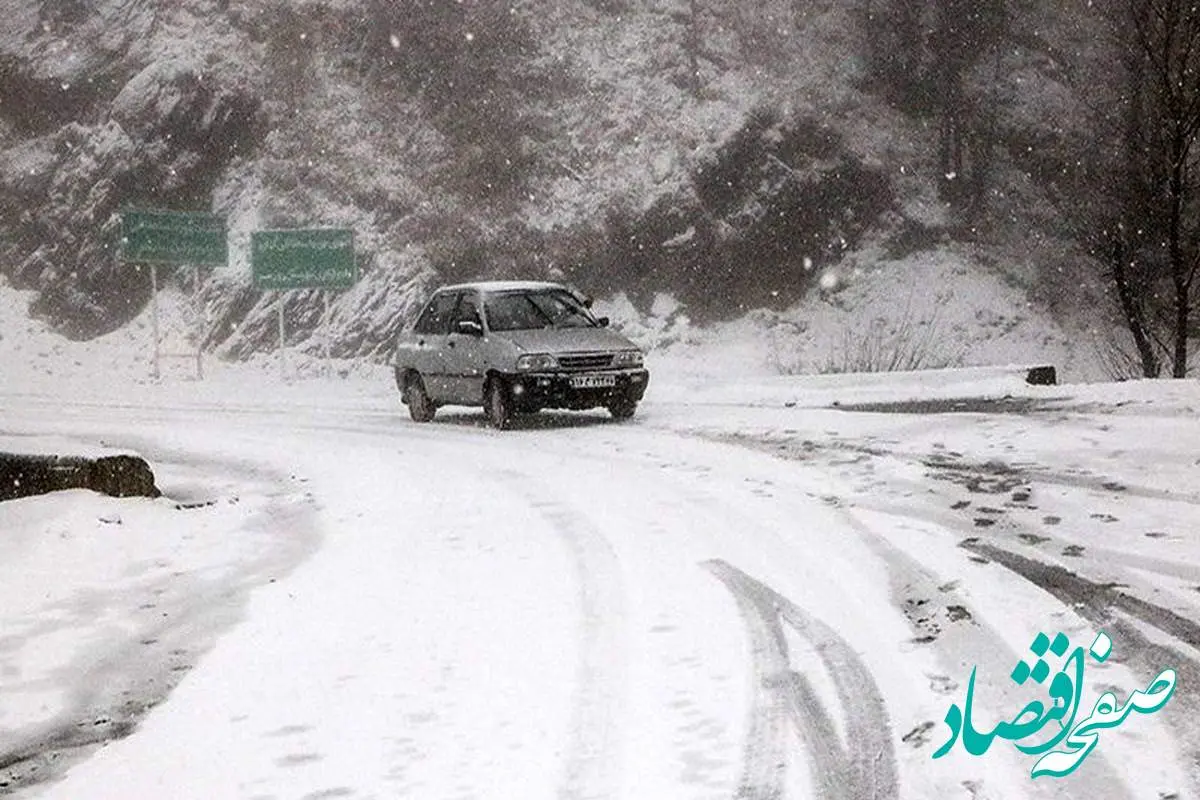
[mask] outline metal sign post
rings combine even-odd
[[[322,291],[324,307],[322,323],[323,352],[325,369],[324,372],[326,379],[332,377],[331,352],[331,343],[332,335],[330,315],[330,296],[328,291]]]
[[[157,381],[161,376],[161,364],[160,329],[158,303],[157,263],[150,263],[151,287],[152,323],[153,351],[152,378]]]
[[[203,380],[203,338],[207,320],[207,311],[202,302],[200,288],[200,270],[198,266],[193,266],[192,295],[195,330],[194,329],[195,343],[196,374],[198,380]]]
[[[122,230],[120,257],[123,261],[150,264],[153,352],[152,376],[157,380],[161,377],[161,358],[176,357],[195,359],[197,380],[203,379],[202,341],[204,320],[199,307],[199,271],[201,266],[226,266],[228,258],[227,233],[224,218],[213,214],[190,212],[127,210],[121,216]],[[193,266],[193,303],[196,319],[196,349],[194,353],[162,353],[161,348],[157,267],[159,263]]]
[[[297,229],[288,230],[259,231],[251,233],[251,259],[254,284],[258,289],[279,290],[278,319],[281,375],[287,380],[284,352],[285,328],[283,313],[284,291],[294,289],[323,289],[324,312],[321,324],[326,370],[329,370],[330,343],[328,290],[348,288],[356,282],[358,275],[353,243],[353,232],[347,229]]]
[[[286,355],[285,344],[286,340],[284,310],[285,293],[281,291],[277,295],[278,328],[279,356],[280,376],[282,381],[286,383],[288,379],[286,365]]]

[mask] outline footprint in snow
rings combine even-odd
[[[930,689],[937,694],[945,695],[954,693],[958,690],[959,684],[948,676],[927,674],[926,677],[930,678]]]
[[[915,727],[908,733],[902,736],[902,741],[918,748],[929,742],[929,732],[933,730],[937,725],[931,721],[926,721]]]
[[[951,622],[955,622],[965,620],[972,620],[972,615],[964,606],[958,605],[947,605],[946,610],[948,618]]]

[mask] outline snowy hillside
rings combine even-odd
[[[395,331],[433,284],[473,277],[565,277],[603,297],[624,294],[644,316],[659,293],[674,295],[697,324],[731,320],[758,308],[789,316],[832,271],[842,287],[894,265],[959,263],[1011,283],[1060,323],[1100,327],[1108,304],[1097,301],[1096,267],[1060,217],[1062,164],[1072,163],[1093,122],[1066,76],[1094,75],[1101,45],[1084,46],[1097,20],[1051,3],[1027,4],[998,38],[980,39],[981,53],[1005,44],[1003,60],[981,60],[963,80],[969,99],[1003,112],[989,123],[987,149],[970,152],[974,177],[951,174],[940,164],[934,105],[912,104],[881,46],[887,21],[851,3],[720,5],[613,0],[396,6],[371,0],[276,2],[249,5],[193,0],[163,6],[143,0],[67,4],[14,0],[0,36],[0,267],[14,285],[34,292],[32,311],[74,339],[104,334],[146,313],[148,276],[116,259],[119,212],[132,206],[209,210],[225,215],[230,228],[230,265],[203,273],[203,342],[206,351],[241,360],[274,346],[276,304],[283,301],[291,345],[319,349],[324,300],[315,291],[274,297],[250,286],[248,234],[261,228],[331,226],[353,228],[362,280],[332,300],[332,348],[337,355],[382,358]],[[911,40],[910,90],[929,75],[932,41]],[[803,336],[776,355],[784,371],[812,367]],[[871,312],[902,327],[913,306],[907,302]],[[1058,39],[1075,42],[1079,70],[1064,72],[1067,50],[1041,47]],[[188,286],[185,273],[163,279],[172,292]],[[1058,128],[1044,126],[1048,107]]]

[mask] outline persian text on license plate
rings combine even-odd
[[[589,376],[575,376],[570,379],[570,384],[572,388],[598,388],[611,387],[615,386],[616,382],[615,376],[609,375],[591,375]]]

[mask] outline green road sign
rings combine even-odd
[[[228,254],[227,233],[224,219],[220,216],[204,213],[156,211],[124,211],[122,217],[121,259],[128,261],[223,266],[227,263]]]
[[[357,280],[352,231],[344,229],[304,229],[302,230],[260,231],[251,233],[251,258],[254,283],[257,288],[274,290],[307,288],[335,289],[351,287]]]

